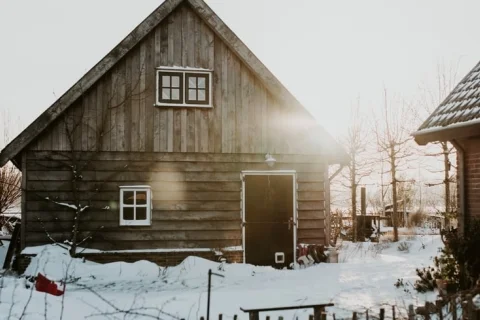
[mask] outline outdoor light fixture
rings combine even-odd
[[[270,167],[274,167],[272,166],[276,163],[276,159],[270,154],[268,152],[265,156],[265,163]]]

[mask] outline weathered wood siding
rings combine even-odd
[[[149,34],[94,85],[48,129],[31,144],[30,150],[68,150],[72,147],[76,150],[86,151],[91,150],[141,152],[177,152],[232,153],[319,154],[319,150],[314,144],[316,134],[310,131],[311,119],[305,119],[305,114],[293,110],[275,99],[264,86],[240,60],[193,11],[187,4],[182,4]],[[156,79],[155,68],[160,66],[180,66],[213,69],[213,108],[155,107]]]
[[[91,208],[85,211],[80,224],[82,236],[103,226],[104,230],[95,234],[87,246],[102,249],[189,248],[198,247],[219,248],[242,245],[241,218],[241,170],[267,170],[263,155],[245,154],[147,153],[130,153],[104,152],[97,155],[94,160],[88,160],[83,175],[83,181],[79,185],[80,195],[85,204],[89,203]],[[68,239],[72,224],[72,211],[46,200],[46,196],[59,202],[72,203],[71,173],[59,166],[62,156],[49,152],[30,151],[27,155],[26,166],[26,245],[31,246],[49,242],[46,231],[56,240]],[[325,239],[324,224],[324,175],[326,164],[318,162],[315,156],[279,156],[275,169],[292,169],[297,171],[298,227],[298,241],[308,243],[323,243]],[[119,227],[119,186],[132,184],[151,185],[153,201],[153,214],[152,225],[147,227]],[[89,153],[82,153],[83,159],[91,159]],[[110,210],[101,210],[108,206]]]

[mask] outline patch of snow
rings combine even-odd
[[[475,308],[480,309],[480,294],[478,294],[474,297],[473,297],[472,301],[475,307]]]
[[[10,241],[6,240],[0,240],[0,269],[2,269],[8,249],[8,248]]]
[[[352,311],[363,312],[368,308],[377,311],[383,305],[396,305],[400,310],[410,304],[423,305],[426,300],[435,301],[436,292],[424,294],[417,293],[410,287],[408,293],[402,288],[395,288],[394,283],[401,278],[406,283],[413,283],[417,278],[415,269],[433,264],[432,257],[438,254],[438,250],[442,245],[439,235],[419,235],[409,240],[410,252],[398,252],[398,243],[354,243],[344,242],[340,248],[340,263],[314,265],[309,268],[296,270],[282,270],[246,264],[223,264],[196,257],[189,257],[176,267],[161,268],[150,262],[142,261],[132,264],[120,262],[101,265],[80,259],[72,259],[64,249],[49,245],[32,261],[25,274],[34,274],[41,270],[54,281],[68,277],[77,281],[67,284],[65,299],[34,292],[30,295],[30,290],[25,288],[25,283],[14,277],[5,277],[0,299],[0,315],[9,314],[11,308],[17,319],[21,315],[26,303],[30,301],[26,311],[31,319],[44,318],[46,300],[48,308],[47,319],[60,319],[62,304],[65,308],[64,318],[73,319],[104,319],[98,314],[115,311],[105,300],[123,310],[135,309],[157,316],[160,305],[163,315],[170,314],[165,319],[179,318],[196,319],[206,315],[206,294],[209,269],[225,277],[212,276],[211,315],[216,316],[220,313],[229,318],[236,314],[239,320],[248,320],[248,314],[241,312],[238,308],[272,307],[333,302],[335,306],[327,309],[330,318],[334,311],[338,319],[351,316]],[[307,320],[311,310],[295,310],[269,314],[271,318],[282,316],[287,319]],[[123,318],[123,313],[115,316]]]
[[[222,248],[222,251],[242,251],[243,249],[243,247],[241,246],[233,246],[229,247],[226,247]]]

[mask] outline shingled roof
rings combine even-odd
[[[475,126],[480,125],[480,61],[460,82],[447,97],[426,120],[413,135],[418,144],[425,144],[429,142],[450,140],[471,135],[474,133],[478,135],[478,130],[468,130]]]

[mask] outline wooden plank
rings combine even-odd
[[[183,241],[177,241],[173,240],[169,241],[150,241],[146,240],[138,241],[126,241],[118,240],[113,242],[107,241],[109,242],[98,240],[94,238],[89,242],[89,247],[105,250],[127,250],[140,249],[163,248],[169,249],[188,248],[220,248],[236,246],[241,246],[241,240],[237,239],[207,240]],[[148,255],[144,253],[141,255],[148,259]],[[39,243],[32,242],[32,245],[38,245]],[[124,260],[126,258],[122,257],[120,259]],[[181,263],[180,259],[177,263]]]
[[[325,190],[323,182],[306,182],[300,183],[299,181],[298,186],[298,191],[323,191]]]
[[[302,201],[321,201],[325,200],[325,192],[316,191],[310,192],[309,192],[302,191],[297,193],[297,200]]]
[[[153,206],[156,210],[162,210],[171,211],[175,210],[186,211],[188,210],[199,211],[205,210],[222,211],[240,210],[240,201],[206,201],[188,200],[162,201],[152,200]],[[65,211],[65,206],[46,200],[32,201],[27,202],[27,212],[40,211]],[[90,201],[90,207],[95,208],[98,210],[109,206],[113,208],[113,204],[112,201],[106,200],[97,200],[93,201]]]
[[[214,108],[211,117],[213,119],[212,122],[213,140],[212,138],[213,148],[208,152],[213,152],[220,153],[222,150],[222,127],[223,117],[222,113],[223,105],[223,97],[222,93],[223,91],[222,86],[226,84],[222,79],[223,72],[224,47],[223,43],[219,41],[214,41],[214,64],[213,85],[213,106]]]
[[[325,223],[324,219],[302,219],[298,221],[298,228],[303,230],[312,229],[322,229],[325,227]]]
[[[119,94],[118,87],[120,82],[119,69],[118,65],[112,69],[111,74],[110,91],[110,95],[108,98],[110,101],[110,151],[117,151],[117,130],[118,122],[117,115],[119,112],[118,104],[119,106]]]
[[[103,135],[105,134],[104,111],[103,98],[104,82],[102,78],[96,85],[96,95],[97,93],[96,102],[96,144],[95,151],[99,151],[102,150],[103,142]]]
[[[145,77],[146,86],[145,89],[145,151],[150,152],[154,151],[154,111],[156,83],[156,77],[154,65],[155,51],[155,34],[153,33],[145,38],[146,46]]]
[[[181,150],[182,140],[182,127],[181,110],[177,108],[176,107],[173,111],[173,152],[179,152],[183,150]]]
[[[298,229],[297,231],[297,235],[299,239],[312,238],[324,238],[325,236],[324,230],[322,229]]]
[[[147,85],[146,80],[146,56],[147,48],[146,41],[143,41],[140,45],[140,64],[139,87],[139,125],[138,123],[139,130],[138,141],[139,147],[138,151],[145,152],[146,150],[146,89]]]
[[[232,140],[232,132],[235,128],[235,121],[231,118],[233,114],[231,108],[231,97],[229,97],[230,92],[229,89],[231,90],[235,83],[230,83],[232,76],[232,70],[229,70],[232,63],[232,56],[231,52],[227,49],[221,51],[223,54],[221,58],[221,69],[218,73],[220,78],[221,88],[221,99],[220,103],[222,110],[221,129],[222,129],[221,133],[222,141],[220,152],[227,153],[231,153]]]
[[[88,108],[88,116],[87,123],[88,127],[87,129],[88,135],[87,139],[88,145],[87,149],[90,151],[96,150],[96,144],[97,112],[97,85],[91,89],[89,93]]]
[[[102,105],[102,113],[103,117],[102,124],[103,128],[102,143],[100,150],[107,151],[111,151],[110,144],[110,137],[112,129],[111,126],[111,116],[110,112],[111,100],[111,73],[109,73],[103,78]]]
[[[299,201],[298,204],[298,209],[299,211],[304,210],[324,210],[325,208],[325,206],[324,201]]]
[[[214,240],[240,240],[242,236],[240,230],[214,231],[175,231],[153,232],[149,232],[145,231],[141,232],[123,232],[120,230],[113,232],[105,232],[100,233],[95,236],[96,241],[175,241]],[[36,241],[43,241],[48,242],[48,238],[44,232],[34,233],[33,232],[28,234],[27,241],[35,242]],[[66,239],[70,236],[70,231],[66,232],[50,232],[50,236],[55,239]],[[79,237],[87,236],[88,232],[80,232]]]
[[[180,200],[227,201],[240,201],[240,193],[237,191],[194,191],[196,192],[188,191],[159,191],[153,190],[153,198],[159,201]],[[73,201],[74,197],[73,192],[68,191],[66,192],[62,191],[54,194],[50,191],[43,191],[41,190],[36,192],[29,192],[27,199],[30,201],[36,201],[44,199],[47,197],[56,201]],[[92,200],[102,200],[119,201],[120,196],[118,191],[102,191],[97,193],[93,192],[83,192],[77,196],[80,201]]]
[[[96,231],[101,225],[103,228],[102,232],[120,231],[129,232],[150,232],[154,231],[158,232],[171,231],[199,231],[203,230],[208,231],[230,231],[241,230],[241,220],[221,221],[217,220],[211,221],[162,221],[158,223],[153,219],[151,226],[130,226],[119,226],[118,219],[115,221],[91,221],[87,220],[79,222],[79,229],[82,231]],[[27,232],[31,232],[49,230],[61,231],[71,229],[72,222],[68,221],[62,222],[31,222],[27,228]]]
[[[132,82],[131,87],[132,96],[131,107],[131,141],[130,143],[132,151],[140,151],[140,90],[140,86],[141,78],[140,74],[141,68],[140,50],[137,48],[132,52],[131,69]]]
[[[182,161],[140,161],[118,160],[91,160],[84,166],[84,170],[107,171],[115,171],[119,170],[126,171],[143,171],[156,172],[160,171],[177,172],[185,171],[212,172],[240,172],[243,170],[264,170],[266,166],[263,162],[228,162]],[[70,171],[70,168],[65,166],[62,162],[52,160],[29,160],[27,163],[27,169],[33,171]],[[297,173],[322,173],[323,168],[323,164],[287,163],[277,163],[275,169],[279,170],[296,170]],[[306,197],[304,200],[315,200]]]
[[[152,218],[154,222],[161,226],[164,221],[241,221],[240,210],[234,210],[230,211],[226,210],[218,211],[214,210],[200,211],[184,211],[178,210],[170,211],[156,210],[156,209],[152,211]],[[38,223],[39,219],[43,222],[71,222],[73,218],[73,211],[36,211],[31,213],[28,217],[28,223]],[[106,210],[90,209],[81,214],[81,222],[87,221],[94,222],[98,225],[104,222],[108,222],[115,221],[118,226],[119,214],[118,210]]]
[[[233,181],[211,182],[186,182],[164,181],[152,181],[148,183],[154,191],[236,191],[240,192],[242,183]],[[71,183],[67,181],[27,181],[27,187],[28,191],[50,191],[53,193],[63,191],[71,191]],[[114,182],[103,182],[99,183],[95,182],[83,183],[78,186],[79,191],[91,191],[97,189],[108,191],[118,191],[120,186],[125,185],[122,181]],[[146,183],[142,181],[136,182],[129,182],[128,185],[136,184],[143,185]]]
[[[125,91],[124,114],[123,124],[124,126],[124,151],[132,151],[132,102],[135,98],[133,95],[134,89],[133,87],[136,82],[133,78],[132,62],[133,58],[131,53],[126,56],[125,63]]]
[[[117,74],[118,78],[117,79],[116,91],[115,95],[116,99],[116,123],[115,127],[116,133],[116,151],[126,151],[125,134],[125,118],[126,82],[126,64],[124,59],[118,64]]]
[[[311,210],[307,211],[299,210],[298,212],[298,216],[299,220],[307,219],[305,220],[312,219],[324,219],[325,217],[325,211],[321,210],[316,210],[318,211]]]
[[[309,173],[299,172],[301,173],[297,173],[297,181],[300,182],[324,182],[324,174],[323,172]]]
[[[119,152],[101,152],[95,154],[97,160],[105,160],[109,161],[114,160],[139,161],[179,161],[214,162],[251,162],[264,163],[265,159],[265,154],[236,154],[200,153],[149,153],[127,152],[117,153]],[[325,159],[316,155],[274,154],[277,161],[276,165],[282,163],[324,163]],[[61,153],[59,152],[53,153],[49,151],[28,151],[27,156],[29,160],[49,159],[56,160],[66,159],[64,155],[69,156],[70,152]],[[79,159],[84,160],[88,160],[92,158],[92,153],[88,152],[77,153]]]
[[[22,174],[21,181],[21,219],[23,223],[21,225],[20,240],[21,250],[23,250],[26,244],[25,239],[25,228],[27,224],[27,213],[26,202],[28,193],[27,190],[27,153],[23,151],[21,159],[21,170]]]
[[[252,149],[252,144],[254,141],[255,137],[253,137],[254,119],[255,114],[251,114],[252,110],[251,106],[252,102],[251,91],[251,78],[248,71],[245,67],[241,67],[241,72],[242,99],[243,106],[242,111],[242,120],[243,118],[242,127],[242,140],[241,153],[251,153]]]

